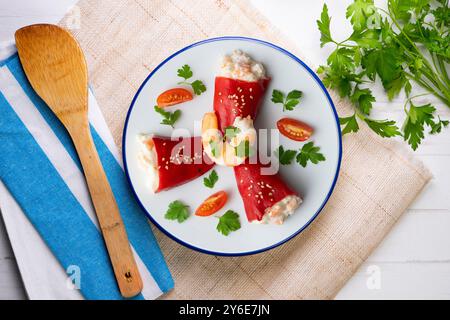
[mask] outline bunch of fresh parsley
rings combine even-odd
[[[318,72],[323,74],[323,80],[326,86],[337,90],[341,97],[348,97],[354,106],[354,114],[340,119],[343,134],[358,131],[361,122],[366,123],[374,132],[383,137],[402,136],[415,151],[424,137],[424,131],[427,126],[431,134],[438,133],[450,123],[436,115],[436,108],[428,104],[417,106],[413,103],[413,99],[426,95],[434,95],[450,108],[450,80],[447,68],[450,61],[450,15],[449,0],[387,0],[387,10],[375,6],[373,0],[356,0],[347,7],[346,15],[353,28],[352,34],[344,41],[337,41],[331,36],[328,9],[325,4],[320,18],[317,22],[321,35],[321,47],[330,42],[336,47],[327,60],[327,65],[319,67]],[[375,120],[370,117],[375,99],[368,85],[374,83],[379,78],[390,101],[403,90],[407,96],[405,107],[406,118],[401,129],[393,120]],[[412,82],[420,86],[425,92],[412,94]]]

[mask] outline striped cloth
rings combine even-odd
[[[0,63],[0,178],[5,188],[0,200],[6,199],[5,192],[9,192],[18,204],[14,213],[19,222],[22,214],[26,216],[59,263],[62,268],[79,287],[82,297],[89,299],[121,299],[102,237],[100,232],[79,161],[69,137],[62,125],[45,104],[33,91],[24,74],[16,54]],[[130,191],[123,171],[120,157],[91,91],[89,91],[89,115],[93,138],[104,168],[119,206],[144,283],[144,291],[135,299],[153,299],[173,288],[173,281],[164,259],[146,218],[136,203]],[[32,298],[71,298],[80,293],[69,293],[69,287],[65,290],[49,290],[50,294],[45,297]],[[9,210],[2,210],[8,229],[15,219]],[[59,276],[43,284],[49,286],[64,287]],[[25,235],[18,241],[24,245],[33,239],[24,239]],[[48,259],[49,268],[54,268],[55,260]],[[41,249],[33,243],[35,251]],[[46,265],[40,260],[39,265]]]

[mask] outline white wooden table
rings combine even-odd
[[[338,295],[337,299],[411,299],[450,299],[450,169],[450,129],[439,135],[427,138],[420,148],[415,153],[415,157],[423,161],[433,173],[435,177],[423,193],[407,211],[386,238],[341,291]],[[331,48],[319,49],[319,34],[317,30],[315,20],[319,17],[323,3],[327,1],[332,18],[332,32],[339,39],[344,38],[350,28],[344,17],[345,8],[351,0],[329,1],[292,0],[252,0],[255,6],[299,46],[312,64],[321,64],[326,60]],[[57,22],[76,0],[0,0],[0,42],[11,40],[16,29],[22,26],[39,22]],[[26,297],[3,224],[0,218],[0,299],[22,299]],[[387,116],[397,119],[403,119],[403,102],[399,99],[389,103],[377,87],[378,97],[376,117],[383,118]],[[450,119],[450,109],[436,102],[446,119]],[[375,1],[383,5],[384,1]]]

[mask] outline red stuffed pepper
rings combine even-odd
[[[244,120],[248,123],[251,119],[251,126],[257,115],[270,79],[266,76],[264,68],[260,63],[254,61],[247,55],[240,51],[236,51],[230,56],[226,56],[222,64],[220,75],[215,81],[214,110],[217,117],[218,127],[223,133],[228,126],[238,127],[241,132],[249,132],[247,128],[242,130]],[[279,174],[263,175],[262,170],[265,166],[260,163],[257,156],[247,160],[239,159],[238,165],[233,165],[238,188],[243,201],[248,220],[252,222],[271,223],[281,224],[288,216],[292,214],[302,201],[298,194],[285,183]],[[253,135],[247,135],[250,139]],[[252,161],[257,163],[251,165]]]
[[[234,171],[238,189],[243,200],[244,205],[248,221],[253,222],[282,224],[287,217],[295,212],[302,201],[299,195],[286,184],[278,173],[270,175],[262,173],[263,168],[268,169],[269,165],[263,165],[259,162],[252,164],[247,162],[238,166],[234,167]]]
[[[264,68],[261,63],[255,61],[240,50],[236,50],[230,55],[224,57],[219,73],[215,80],[214,105],[214,112],[205,114],[202,125],[202,139],[205,151],[210,158],[219,165],[236,166],[244,162],[249,155],[249,150],[256,147],[256,132],[253,125],[253,121],[257,115],[270,79],[266,77]],[[231,130],[227,135],[227,130]]]
[[[266,89],[270,80],[266,78],[251,82],[223,77],[216,77],[215,82],[214,105],[214,110],[218,118],[220,130],[223,132],[226,127],[234,125],[236,117],[245,118],[249,117],[253,120],[256,119]]]
[[[142,135],[140,138],[142,145],[141,152],[139,155],[140,161],[148,175],[148,182],[154,192],[157,192],[181,185],[202,175],[208,171],[214,166],[214,162],[204,154],[200,137],[175,138],[147,135]]]

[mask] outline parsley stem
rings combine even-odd
[[[450,79],[448,74],[447,71],[445,63],[440,55],[435,58],[437,58],[438,64],[440,68],[443,75],[445,81],[449,87],[450,89]]]
[[[405,113],[408,113],[406,109],[407,104],[409,103],[414,99],[419,97],[429,95],[433,93],[421,93],[423,94],[418,94],[410,97],[405,101],[404,108]]]
[[[448,99],[440,94],[435,90],[427,83],[422,79],[419,79],[417,78],[413,75],[405,71],[405,73],[410,79],[414,81],[422,87],[426,89],[435,96],[441,100],[447,105],[449,106],[450,104],[450,99]]]

